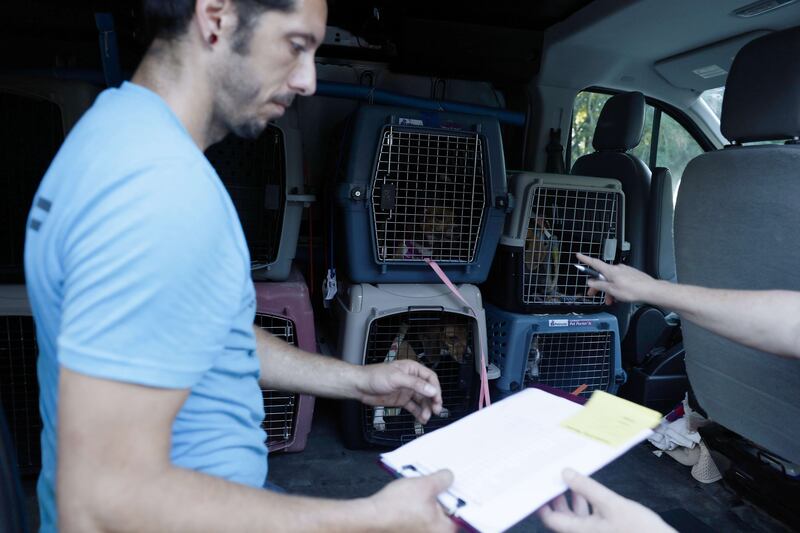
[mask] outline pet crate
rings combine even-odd
[[[618,262],[629,249],[624,233],[625,199],[620,182],[614,179],[538,173],[520,173],[509,176],[515,200],[515,207],[507,222],[493,265],[487,292],[491,302],[506,309],[522,313],[539,312],[585,312],[601,310],[604,306],[604,294],[587,296],[586,276],[574,267],[577,252],[610,263]]]
[[[39,407],[39,389],[37,377],[37,366],[38,348],[34,322],[24,285],[0,285],[0,400],[15,448],[20,472],[24,474],[36,474],[41,466],[41,449],[40,438],[42,423]]]
[[[406,109],[370,105],[361,107],[354,117],[346,172],[336,191],[344,232],[338,245],[345,260],[349,279],[359,283],[439,283],[438,278],[424,262],[425,257],[437,261],[455,283],[481,283],[487,277],[510,202],[507,192],[502,143],[497,119],[449,113],[422,112]]]
[[[97,88],[85,83],[52,79],[0,76],[0,114],[2,121],[0,128],[0,160],[4,166],[0,179],[0,283],[24,283],[23,255],[25,228],[27,217],[40,182],[69,130],[90,105],[97,93]]]
[[[236,208],[249,247],[252,275],[255,280],[286,280],[290,274],[292,262],[295,257],[303,209],[316,199],[313,195],[304,194],[304,184],[301,135],[295,125],[296,117],[293,109],[288,109],[286,115],[274,123],[269,124],[262,134],[255,140],[247,140],[232,134],[206,150],[206,156],[217,172],[227,189]]]
[[[314,325],[314,318],[307,286],[301,274],[293,267],[286,282],[255,282],[257,306],[255,320],[255,324],[264,330],[294,346],[313,353],[317,352]],[[265,416],[262,426],[267,434],[267,444],[270,452],[280,451],[295,452],[304,450],[311,425],[314,406],[314,396],[262,388]]]
[[[463,296],[480,314],[476,317],[442,285],[383,285],[355,284],[339,294],[337,307],[340,317],[339,352],[343,360],[357,365],[379,363],[402,359],[416,360],[435,372],[441,386],[444,410],[440,416],[433,416],[425,426],[419,425],[411,414],[398,408],[366,406],[353,401],[343,402],[343,419],[345,444],[356,449],[368,444],[374,445],[397,446],[461,418],[477,408],[481,347],[486,355],[486,339],[485,318],[479,290],[473,285],[461,285],[459,289]]]
[[[534,384],[544,384],[570,393],[583,385],[587,386],[582,395],[590,395],[595,389],[615,393],[626,377],[621,367],[621,352],[617,318],[607,312],[588,315],[567,314],[559,315],[533,315],[510,313],[487,303],[486,310],[490,360],[501,369],[501,377],[493,383],[500,394],[517,391]]]

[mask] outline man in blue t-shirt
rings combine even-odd
[[[43,461],[38,487],[42,531],[72,531],[337,530],[398,529],[451,531],[454,527],[437,505],[436,495],[452,483],[451,473],[396,481],[367,499],[335,501],[290,496],[262,489],[267,473],[267,452],[260,423],[264,416],[260,386],[362,401],[372,405],[403,406],[423,422],[441,409],[441,391],[434,373],[410,360],[362,367],[304,352],[253,328],[255,300],[247,248],[234,206],[202,151],[230,132],[253,139],[291,104],[294,95],[311,95],[315,89],[314,54],[325,33],[325,0],[145,0],[145,11],[158,33],[130,82],[104,92],[68,136],[41,183],[28,219],[25,260],[28,289],[38,329]]]

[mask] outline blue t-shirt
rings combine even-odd
[[[267,474],[265,435],[260,425],[265,413],[258,381],[259,367],[253,330],[255,300],[248,250],[234,206],[215,172],[181,123],[157,94],[127,82],[119,89],[106,89],[70,133],[41,182],[28,220],[25,254],[27,286],[37,327],[43,465],[38,484],[42,531],[56,530],[55,482],[57,439],[58,366],[93,377],[162,388],[188,388],[192,391],[173,423],[171,457],[173,464],[260,488]]]

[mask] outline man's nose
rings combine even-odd
[[[308,53],[293,72],[289,79],[289,87],[300,95],[308,96],[313,95],[316,90],[316,68],[313,55]]]

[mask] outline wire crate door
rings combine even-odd
[[[615,340],[613,331],[594,331],[589,332],[539,333],[533,334],[529,349],[523,382],[525,386],[541,383],[569,392],[584,384],[588,386],[581,395],[587,396],[596,390],[608,390],[612,384]]]
[[[620,212],[621,196],[620,192],[577,187],[573,188],[547,185],[531,187],[529,195],[528,229],[525,237],[523,291],[523,302],[527,304],[597,306],[603,304],[604,293],[590,297],[586,295],[586,277],[572,265],[577,261],[574,254],[579,253],[611,263],[615,260],[619,243]]]
[[[35,473],[41,467],[41,453],[40,436],[42,425],[39,408],[39,389],[36,370],[38,354],[34,321],[31,316],[0,316],[0,399],[18,457],[18,465],[21,472],[27,474]]]
[[[298,395],[293,393],[270,389],[262,389],[265,414],[265,418],[262,423],[262,428],[267,432],[267,446],[271,449],[284,445],[292,440],[296,430],[298,413]],[[295,324],[287,318],[275,315],[258,313],[255,318],[255,324],[262,329],[292,345],[297,346]]]
[[[479,245],[486,200],[486,170],[484,166],[484,142],[480,135],[444,130],[389,126],[382,132],[372,184],[371,203],[378,263],[418,262],[427,257],[446,263],[468,264],[474,261]]]
[[[283,217],[285,205],[285,144],[283,130],[270,124],[256,140],[243,139],[232,134],[206,151],[206,155],[228,191],[236,208],[248,245],[252,263],[256,266],[277,262],[283,228]]]
[[[424,426],[417,423],[411,414],[398,408],[378,407],[363,407],[363,427],[366,440],[378,444],[396,445],[413,439],[463,417],[472,410],[475,379],[475,340],[478,334],[476,321],[469,316],[437,310],[415,310],[378,318],[371,323],[366,341],[364,364],[380,363],[405,359],[416,360],[435,372],[440,382],[444,407],[441,416],[435,416]]]

